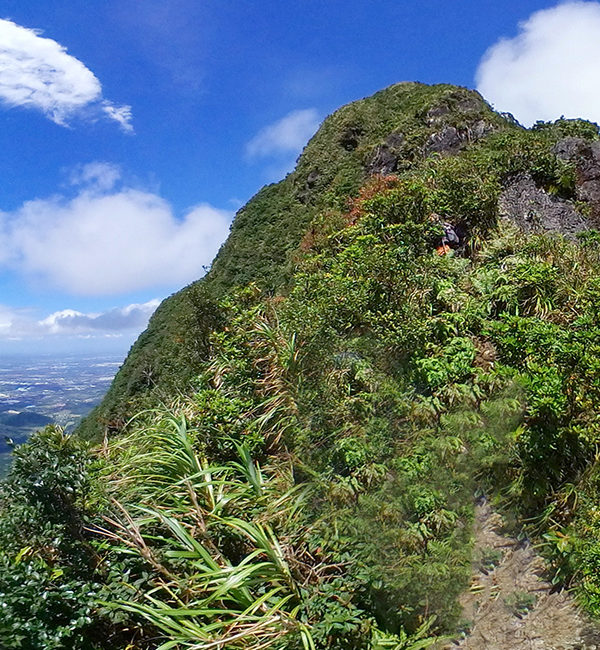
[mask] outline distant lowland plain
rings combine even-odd
[[[70,432],[92,408],[100,402],[122,361],[121,357],[114,355],[90,355],[66,357],[13,355],[4,357],[0,362],[0,475],[5,473],[11,461],[11,452],[13,447],[26,441],[33,432],[49,424],[55,423]]]

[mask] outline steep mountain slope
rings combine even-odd
[[[600,237],[597,233],[600,162],[597,125],[577,120],[561,120],[526,130],[492,111],[476,93],[455,87],[400,84],[340,110],[328,119],[301,156],[297,170],[278,185],[264,189],[239,214],[209,276],[165,301],[136,345],[101,408],[83,431],[96,444],[49,427],[17,451],[13,471],[0,489],[0,639],[11,649],[131,650],[237,648],[368,650],[425,648],[469,630],[487,634],[480,620],[461,621],[460,597],[468,587],[473,565],[475,502],[483,493],[513,524],[516,534],[533,538],[546,557],[547,583],[574,587],[578,602],[594,617],[600,616],[600,479],[600,413]],[[525,617],[530,594],[514,594],[505,603]],[[440,246],[449,228],[460,238],[451,251]],[[522,628],[538,632],[542,617]],[[570,619],[584,620],[570,603]],[[509,556],[499,572],[513,571]],[[494,561],[495,547],[482,559]]]
[[[323,211],[343,208],[371,174],[387,174],[409,170],[431,154],[454,154],[492,132],[517,128],[511,121],[494,113],[477,92],[448,85],[428,86],[412,82],[398,84],[342,108],[327,118],[300,156],[296,169],[279,183],[265,187],[237,213],[230,235],[218,254],[207,277],[164,301],[131,351],[103,403],[87,419],[79,429],[83,437],[96,438],[120,426],[143,404],[153,404],[178,390],[184,390],[195,374],[205,346],[201,344],[217,316],[213,300],[234,287],[254,282],[266,292],[285,292],[293,273],[299,244],[316,215]]]

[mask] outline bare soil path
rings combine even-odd
[[[445,647],[449,649],[481,650],[600,650],[600,630],[591,625],[567,591],[556,591],[544,576],[544,562],[528,542],[522,542],[505,533],[502,517],[496,513],[487,501],[483,500],[476,505],[475,536],[475,566],[470,588],[461,599],[466,636]]]

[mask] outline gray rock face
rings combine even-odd
[[[428,138],[423,151],[426,156],[432,153],[445,153],[452,154],[456,153],[465,146],[482,138],[494,131],[494,126],[484,120],[479,120],[466,128],[460,130],[453,126],[447,125],[443,127],[440,131],[434,133]]]
[[[392,151],[387,145],[380,145],[375,148],[372,160],[369,164],[367,170],[369,174],[377,174],[386,175],[391,174],[396,171],[398,166],[399,156]]]
[[[467,139],[465,135],[461,133],[453,126],[446,126],[438,132],[432,134],[429,138],[424,148],[425,156],[434,153],[456,153],[462,146]]]
[[[524,231],[530,233],[549,231],[559,233],[570,239],[575,238],[576,234],[590,228],[589,222],[574,209],[573,205],[569,202],[550,195],[542,189],[537,187],[530,175],[526,174],[520,174],[512,179],[499,196],[499,217],[511,221]]]
[[[600,141],[589,142],[581,138],[567,137],[557,143],[554,148],[554,153],[561,159],[573,163],[576,169],[577,176],[576,195],[577,199],[585,201],[589,204],[591,215],[597,227],[600,223]]]
[[[480,139],[486,136],[491,133],[495,130],[494,126],[488,122],[484,120],[478,120],[470,130],[469,137],[471,141],[475,141]]]
[[[439,103],[432,106],[420,117],[430,129],[431,133],[419,151],[405,152],[406,144],[404,134],[397,132],[390,134],[383,143],[374,148],[365,166],[367,173],[386,175],[396,172],[401,166],[402,157],[428,156],[434,153],[452,155],[456,154],[464,147],[488,135],[498,127],[482,118],[483,111],[488,110],[483,98],[474,93],[455,92],[450,94]],[[343,135],[342,144],[345,148],[352,147],[352,133],[348,132]]]
[[[451,107],[447,103],[444,103],[431,107],[428,111],[426,115],[426,122],[430,125],[436,124],[443,120],[443,118],[451,112]]]
[[[377,174],[386,175],[394,173],[397,169],[400,160],[403,155],[403,146],[405,142],[405,138],[403,134],[399,132],[392,132],[386,139],[384,143],[376,147],[373,151],[372,157],[367,166],[367,172],[370,174]]]
[[[467,114],[469,113],[474,114],[481,110],[484,104],[484,100],[476,95],[472,94],[467,95],[459,94],[460,95],[451,96],[445,101],[430,108],[425,117],[426,121],[430,126],[444,121],[449,114],[458,112]]]
[[[303,185],[298,188],[296,193],[296,197],[301,203],[306,204],[310,199],[311,193],[316,187],[321,176],[321,172],[317,167],[316,169],[311,170],[306,179]]]
[[[453,126],[447,125],[442,126],[440,130],[430,135],[422,150],[422,155],[427,156],[433,153],[446,154],[452,155],[458,153],[463,147],[484,137],[494,131],[494,126],[484,120],[478,120],[468,127],[460,130]],[[401,133],[395,132],[387,137],[384,143],[374,148],[370,161],[366,165],[367,173],[386,175],[396,172],[399,166],[400,161],[404,155],[405,136]],[[450,113],[450,108],[444,104],[430,109],[427,119],[429,123],[442,122],[444,117]]]
[[[390,148],[397,149],[401,149],[405,142],[405,137],[403,133],[397,132],[393,132],[387,136],[385,142]]]
[[[320,173],[318,169],[313,169],[309,174],[306,181],[306,186],[308,189],[312,189],[316,184],[318,180],[320,177]]]
[[[554,154],[561,159],[569,161],[573,159],[576,156],[581,156],[583,151],[588,148],[590,143],[581,138],[573,137],[567,137],[557,142],[553,149]]]

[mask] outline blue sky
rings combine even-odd
[[[278,0],[251,2],[181,0],[57,1],[5,0],[0,6],[0,174],[4,182],[0,194],[0,352],[114,349],[125,352],[160,299],[200,276],[225,237],[234,211],[264,184],[282,178],[323,117],[341,105],[399,81],[445,82],[480,88],[499,109],[514,112],[523,123],[579,114],[598,121],[600,6],[597,2],[476,1]]]

